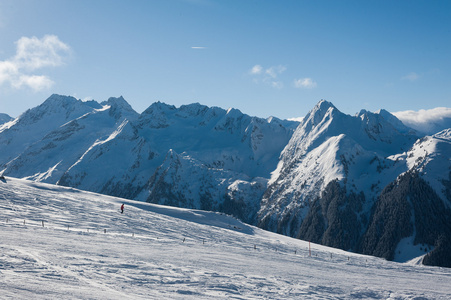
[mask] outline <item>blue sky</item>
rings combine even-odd
[[[451,106],[451,1],[370,1],[335,1],[195,0],[128,1],[110,0],[28,0],[0,0],[0,111],[16,117],[27,109],[38,105],[53,93],[100,101],[122,95],[139,113],[158,100],[178,106],[195,102],[225,108],[234,107],[249,115],[262,117],[275,116],[281,118],[303,117],[321,98],[330,101],[344,113],[354,114],[362,109],[373,111],[383,108],[393,112]]]

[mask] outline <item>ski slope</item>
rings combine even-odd
[[[451,269],[424,266],[413,263],[401,264],[312,244],[309,257],[309,243],[272,233],[244,224],[233,218],[217,213],[161,206],[106,196],[63,187],[10,178],[0,181],[0,299],[449,299],[451,295]],[[120,203],[125,203],[125,214],[120,214]]]

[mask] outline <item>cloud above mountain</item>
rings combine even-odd
[[[280,89],[284,87],[284,82],[280,77],[287,69],[287,67],[283,65],[272,66],[268,68],[264,68],[262,65],[256,64],[249,70],[249,74],[253,77],[253,81],[256,83],[262,83],[269,86]],[[293,87],[300,89],[311,89],[316,88],[317,84],[312,78],[307,77],[303,78],[293,79]]]
[[[433,109],[425,110],[424,109],[417,111],[410,110],[406,111],[393,112],[392,114],[402,121],[405,125],[410,127],[420,132],[428,134],[433,134],[438,132],[444,129],[451,128],[451,108],[442,107],[438,107]]]
[[[294,80],[294,87],[298,88],[307,89],[311,89],[316,87],[317,85],[317,83],[310,78],[300,78]]]
[[[252,67],[249,72],[254,78],[254,83],[263,83],[272,87],[280,89],[284,86],[282,81],[278,79],[279,75],[285,72],[287,68],[282,65],[272,66],[266,69],[261,66],[257,64]]]
[[[20,89],[26,87],[30,88],[34,91],[38,91],[49,88],[55,83],[47,75],[36,74],[38,70],[48,67],[56,67],[64,65],[72,49],[66,44],[59,40],[58,36],[52,35],[46,35],[40,39],[36,37],[22,37],[16,43],[16,54],[9,59],[0,61],[0,86],[4,84],[8,85],[15,89]]]

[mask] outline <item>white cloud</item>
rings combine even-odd
[[[410,72],[410,73],[406,75],[401,78],[403,80],[408,80],[413,82],[414,81],[418,80],[420,77],[417,73],[413,72]]]
[[[447,128],[451,128],[451,108],[441,107],[432,109],[415,111],[411,110],[406,111],[394,112],[392,113],[406,125],[420,132],[428,134],[433,134]]]
[[[253,66],[249,72],[253,77],[254,75],[254,82],[256,83],[260,83],[260,82],[270,86],[274,88],[281,89],[284,85],[282,81],[278,80],[277,79],[279,75],[283,73],[287,69],[286,67],[281,65],[269,67],[270,68],[264,69],[260,64],[259,66],[258,64]]]
[[[282,89],[284,85],[283,86],[283,82],[279,81],[271,81],[270,84],[272,87],[279,89]]]
[[[17,47],[15,56],[5,61],[0,61],[0,85],[4,84],[8,84],[15,89],[19,89],[25,86],[37,91],[50,88],[55,83],[45,75],[32,74],[39,69],[47,67],[55,67],[63,65],[67,57],[70,53],[70,47],[66,44],[60,41],[57,36],[51,35],[45,35],[42,39],[23,37],[16,42]]]
[[[267,69],[266,68],[265,74],[266,74],[273,78],[277,78],[278,75],[283,73],[286,69],[286,67],[280,65],[278,66],[274,66]]]
[[[311,79],[312,78],[301,78],[299,79],[295,79],[294,82],[294,87],[298,88],[309,89],[315,88],[317,85],[318,84]]]
[[[250,70],[250,74],[261,74],[263,70],[263,67],[260,65],[256,65]]]
[[[249,71],[249,74],[253,76],[253,81],[258,84],[258,83],[262,83],[266,85],[270,86],[274,88],[281,89],[284,87],[284,83],[278,77],[288,69],[282,65],[272,66],[268,68],[264,68],[258,64],[252,67]],[[310,78],[302,78],[298,79],[295,79],[293,85],[296,88],[311,89],[316,87],[317,83]]]
[[[289,118],[286,120],[291,121],[295,121],[301,123],[303,121],[304,117],[298,117],[294,118]]]
[[[191,47],[191,49],[206,49],[207,47],[198,46],[195,46]]]
[[[18,79],[13,82],[12,81],[12,86],[17,89],[19,89],[24,85],[29,87],[35,91],[39,91],[41,90],[50,88],[54,83],[53,81],[46,76],[42,75],[21,75]]]
[[[0,61],[0,85],[4,82],[8,81],[14,74],[18,73],[18,67],[13,63],[9,61]]]

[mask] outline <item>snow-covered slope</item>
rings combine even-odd
[[[157,170],[149,181],[148,185],[144,190],[147,202],[157,203],[179,207],[191,207],[206,210],[221,211],[235,216],[246,222],[251,223],[255,221],[257,212],[259,208],[259,202],[267,186],[267,179],[260,177],[252,178],[242,173],[220,168],[212,168],[207,166],[203,163],[188,156],[180,155],[171,150],[162,165]]]
[[[223,214],[155,205],[85,192],[79,190],[7,177],[0,182],[0,204],[2,218],[0,222],[0,281],[1,297],[7,299],[225,299],[363,299],[448,299],[451,292],[450,282],[451,276],[450,269],[389,262],[379,258],[355,254],[311,243],[311,256],[308,242],[277,235],[245,224]],[[120,215],[119,206],[125,202],[125,213]]]
[[[451,170],[451,140],[447,131],[417,140],[419,136],[415,131],[405,126],[391,114],[383,110],[376,113],[362,111],[355,116],[344,115],[328,101],[321,101],[303,120],[282,153],[278,167],[273,173],[267,190],[264,195],[258,217],[259,226],[277,232],[314,241],[338,248],[366,253],[394,259],[397,246],[403,238],[412,238],[411,248],[419,248],[419,242],[426,252],[431,250],[441,234],[451,234],[451,211],[443,209],[451,205],[449,182]],[[403,222],[390,213],[394,209],[402,210]],[[418,185],[430,190],[428,197],[421,195]],[[424,228],[426,223],[432,228],[429,236],[418,228]],[[389,229],[388,219],[401,223],[395,228]],[[402,188],[392,188],[393,183],[403,178]],[[415,253],[404,247],[401,251]],[[407,255],[395,255],[398,259]]]

